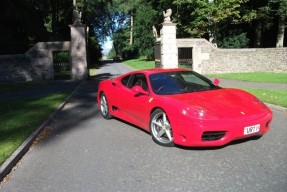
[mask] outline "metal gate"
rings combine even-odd
[[[53,59],[54,75],[54,79],[71,79],[71,70],[70,59],[70,55],[69,51],[53,51]]]
[[[155,44],[154,46],[154,50],[155,64],[155,68],[160,68],[162,67],[161,62],[161,45],[159,44]]]
[[[192,48],[190,47],[188,48],[178,48],[178,60],[179,64],[188,65],[188,67],[192,67]]]

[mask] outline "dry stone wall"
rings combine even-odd
[[[0,57],[0,82],[19,81],[29,81],[41,79],[38,73],[35,68],[31,67],[31,59],[23,54],[24,55],[18,54],[20,55],[5,55]]]
[[[287,72],[287,48],[273,48],[239,49],[220,49],[215,47],[205,39],[177,39],[177,47],[193,47],[193,69],[198,72],[204,74],[225,73],[248,72]]]
[[[0,56],[0,82],[21,81],[30,81],[51,80],[54,78],[53,67],[53,51],[68,50],[70,49],[70,44],[69,40],[64,42],[40,42],[35,45],[31,48],[24,54],[12,55],[4,55]]]

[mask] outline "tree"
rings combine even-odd
[[[149,59],[153,58],[153,53],[154,39],[152,31],[152,26],[155,25],[156,17],[157,13],[150,5],[146,4],[143,4],[138,7],[136,11],[134,29],[135,45],[138,49],[140,55],[145,56]]]
[[[111,35],[110,29],[112,25],[112,21],[110,9],[112,2],[112,0],[77,0],[76,3],[77,10],[82,13],[82,23],[86,24],[95,35],[100,43],[105,41],[107,36]]]
[[[269,0],[254,0],[250,1],[247,1],[242,7],[242,21],[248,23],[248,27],[252,30],[251,39],[253,39],[252,45],[250,46],[255,47],[263,47],[264,37],[264,33],[269,29],[270,29],[273,24],[272,21],[272,17],[270,14],[271,9],[269,5]]]
[[[134,18],[134,14],[137,6],[141,4],[144,1],[140,0],[114,0],[114,5],[119,8],[119,10],[125,14],[129,17],[130,25],[130,34],[129,38],[130,40],[129,44],[132,45],[133,43],[133,36]]]
[[[0,54],[5,54],[22,53],[28,49],[32,45],[36,42],[41,41],[48,39],[49,35],[44,25],[44,16],[39,9],[39,4],[37,1],[25,0],[20,1],[14,0],[2,0],[0,10],[3,16],[0,19],[0,29],[1,27],[0,36]]]
[[[244,48],[248,47],[249,41],[248,37],[247,39],[247,34],[246,32],[242,32],[242,30],[229,30],[227,34],[220,33],[218,40],[218,47],[223,48]],[[221,36],[223,35],[224,37],[222,38]]]
[[[271,0],[271,3],[276,4],[274,5],[278,8],[275,10],[277,17],[278,15],[278,29],[276,43],[276,47],[283,47],[284,45],[284,37],[286,25],[287,19],[287,0]]]
[[[88,39],[88,49],[91,62],[94,62],[98,60],[102,55],[101,50],[102,52],[102,48],[100,44],[104,42],[108,36],[112,35],[111,30],[113,26],[112,14],[110,10],[111,4],[112,4],[112,0],[77,0],[76,3],[76,9],[81,13],[82,17],[82,23],[86,25],[89,30]]]
[[[179,8],[180,12],[178,15],[177,21],[182,29],[191,37],[205,37],[209,38],[213,43],[217,43],[217,35],[219,28],[227,23],[236,23],[241,20],[240,13],[240,5],[248,0],[204,0],[203,0],[178,0],[174,2]]]
[[[113,49],[115,53],[115,57],[123,57],[124,51],[126,48],[130,46],[129,43],[129,30],[128,28],[124,29],[125,28],[120,28],[114,33],[113,34],[113,38],[112,36],[113,42]]]

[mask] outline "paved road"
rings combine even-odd
[[[127,123],[117,120],[103,120],[96,105],[95,99],[99,80],[131,70],[119,64],[109,64],[99,69],[99,75],[82,86],[77,94],[70,101],[57,116],[51,125],[53,130],[49,136],[28,152],[14,171],[10,175],[9,181],[3,184],[0,190],[4,192],[43,191],[72,192],[87,191],[138,191],[219,191],[286,192],[287,186],[287,115],[274,110],[274,118],[270,132],[258,140],[251,140],[238,143],[234,143],[223,148],[211,149],[197,149],[176,147],[172,148],[161,147],[153,142],[149,134]]]

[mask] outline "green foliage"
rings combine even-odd
[[[1,2],[0,11],[2,16],[0,18],[0,54],[22,53],[29,47],[36,42],[44,40],[47,38],[48,34],[44,26],[43,15],[44,13],[40,12],[40,6],[38,10],[34,7],[38,6],[38,2],[26,0],[19,1],[13,0],[3,0]]]
[[[239,22],[241,18],[240,13],[240,7],[242,3],[246,2],[246,0],[224,0],[218,1],[196,0],[189,0],[187,1],[183,0],[179,0],[173,3],[179,6],[179,9],[182,9],[183,13],[177,19],[177,21],[186,33],[187,32],[190,36],[199,37],[204,37],[210,33],[215,34],[216,32],[216,26],[217,26],[225,22],[230,22],[234,23]]]
[[[71,70],[70,61],[69,63],[70,56],[69,51],[53,51],[53,55],[54,67],[53,65],[54,73],[54,78],[57,79],[70,79],[71,77]]]
[[[111,47],[113,48],[109,51],[108,55],[108,59],[112,59],[116,57],[117,57],[114,47]]]
[[[131,29],[130,21],[132,20],[132,14],[135,18],[134,23],[134,46],[139,49],[139,54],[153,58],[153,43],[151,35],[149,37],[149,32],[152,25],[156,27],[159,32],[163,18],[162,11],[172,7],[173,12],[171,18],[174,23],[177,23],[177,38],[205,38],[209,40],[213,40],[213,43],[217,43],[219,47],[226,48],[266,47],[270,47],[275,46],[276,36],[276,27],[279,15],[286,16],[285,12],[286,8],[285,4],[287,0],[220,0],[222,1],[215,0],[211,1],[207,0],[164,0],[154,1],[150,0],[144,1],[139,0],[135,1],[131,1],[115,0],[117,8],[127,15],[127,20],[125,28],[127,33],[123,39],[121,48],[114,50],[120,54],[126,49],[132,49],[128,43],[130,38],[129,33]],[[285,45],[287,41],[285,40]]]
[[[147,5],[143,4],[138,7],[136,12],[134,30],[134,35],[135,39],[134,43],[137,48],[138,48],[139,52],[140,55],[145,56],[149,59],[153,58],[154,51],[153,49],[154,43],[154,39],[152,31],[152,26],[155,25],[156,15],[156,11],[149,5]]]
[[[129,28],[124,28],[126,29],[121,28],[114,32],[112,37],[113,43],[113,47],[115,52],[115,56],[121,57],[124,50],[125,49],[129,46]]]
[[[247,33],[240,33],[238,34],[234,32],[229,35],[229,36],[221,38],[223,39],[221,40],[218,39],[218,47],[223,48],[246,48],[248,47],[249,39],[247,37]]]
[[[99,60],[102,56],[102,52],[101,54],[102,49],[97,39],[97,37],[93,36],[89,36],[88,39],[88,53],[89,63],[92,64],[93,64],[99,61]],[[90,35],[92,35],[91,33]]]
[[[276,11],[278,16],[286,19],[287,15],[287,0],[270,0],[270,2],[278,6],[278,9]]]
[[[113,25],[113,10],[111,10],[112,0],[76,0],[77,4],[76,6],[78,10],[82,13],[82,23],[86,24],[95,35],[100,43],[105,41],[107,36],[111,35],[113,31],[111,31],[111,29]]]
[[[286,34],[285,28],[287,13],[287,0],[185,0],[111,0],[77,0],[76,8],[82,13],[82,23],[86,24],[95,37],[95,41],[103,43],[108,36],[112,37],[120,33],[121,37],[115,37],[115,39],[124,39],[124,42],[115,42],[115,49],[116,55],[125,55],[137,52],[150,58],[152,57],[153,38],[151,33],[153,24],[159,31],[163,20],[163,16],[162,11],[171,8],[173,11],[172,17],[173,22],[177,23],[177,38],[184,38],[196,37],[211,39],[223,46],[230,47],[242,47],[246,45],[246,41],[243,34],[249,39],[249,46],[254,47],[270,47],[275,46],[276,36],[282,40]],[[62,0],[49,0],[45,1],[25,0],[2,0],[0,10],[3,16],[0,19],[0,54],[18,53],[22,53],[38,41],[62,41],[70,39],[70,29],[68,25],[73,23],[72,16],[73,8],[72,1]],[[235,29],[239,29],[240,33],[232,34]],[[229,44],[234,40],[238,43]],[[133,48],[130,42],[134,43]],[[284,43],[286,47],[286,37]],[[225,35],[225,39],[221,38]],[[235,26],[230,28],[231,25]]]
[[[139,56],[138,51],[138,50],[135,46],[131,45],[132,46],[127,46],[127,47],[123,49],[122,53],[122,57],[124,60],[129,59],[133,59],[138,57]]]

